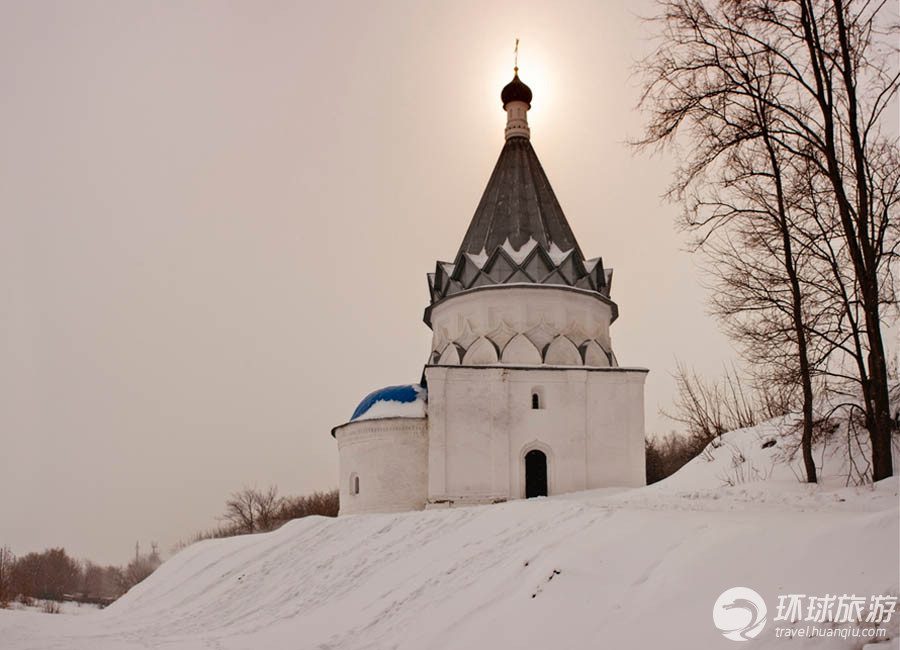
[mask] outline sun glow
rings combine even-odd
[[[529,49],[529,41],[520,41],[518,49],[518,72],[520,80],[531,88],[533,93],[532,108],[529,112],[528,119],[532,129],[542,123],[542,116],[551,114],[555,95],[552,81],[553,77],[549,71],[553,69],[554,61],[543,49],[534,46]],[[514,47],[496,49],[495,64],[491,67],[495,71],[491,78],[491,86],[499,96],[499,91],[513,79],[516,60]]]

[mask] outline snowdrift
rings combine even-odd
[[[750,648],[861,648],[872,639],[776,639],[772,621],[778,594],[898,594],[898,482],[895,477],[871,486],[845,488],[837,469],[822,486],[800,484],[782,457],[778,422],[728,434],[671,478],[647,488],[595,491],[480,507],[386,515],[362,515],[331,519],[312,517],[293,522],[272,533],[201,542],[183,550],[111,607],[99,613],[75,617],[0,610],[0,645],[4,650],[47,649],[87,650],[174,649],[433,649],[732,648],[735,642],[724,638],[712,623],[715,598],[729,587],[748,586],[761,594],[770,608],[770,622]],[[889,647],[898,647],[898,613],[885,627]]]

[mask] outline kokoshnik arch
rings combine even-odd
[[[339,446],[340,514],[398,511],[490,503],[611,486],[645,485],[644,426],[644,385],[647,369],[620,367],[612,350],[609,328],[619,315],[616,303],[611,300],[612,269],[604,268],[601,258],[585,259],[530,142],[527,116],[533,92],[519,79],[517,66],[513,79],[500,93],[507,119],[504,147],[453,262],[438,262],[428,277],[430,300],[423,319],[433,332],[431,351],[420,384],[388,387],[371,393],[360,404],[349,421],[331,430]]]

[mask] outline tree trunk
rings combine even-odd
[[[860,137],[857,112],[858,100],[854,83],[850,46],[848,42],[842,0],[833,0],[843,65],[842,78],[847,94],[847,124],[853,149],[855,168],[853,176],[856,186],[856,205],[852,207],[844,183],[843,172],[837,158],[833,96],[830,78],[826,81],[822,59],[824,52],[818,33],[812,3],[806,0],[801,3],[803,30],[816,82],[816,99],[822,113],[825,139],[823,146],[828,171],[827,175],[833,187],[844,235],[862,297],[868,352],[868,381],[863,381],[863,396],[865,401],[866,425],[869,431],[872,448],[873,482],[893,475],[891,451],[892,426],[889,407],[889,396],[884,347],[881,333],[880,300],[878,269],[873,243],[868,233],[869,223],[868,181],[865,169],[863,144]]]
[[[776,219],[782,240],[782,246],[784,254],[784,268],[788,276],[791,292],[791,319],[797,346],[797,353],[803,398],[802,411],[802,433],[801,440],[802,454],[808,483],[817,483],[817,472],[812,453],[813,413],[813,394],[811,372],[808,354],[807,338],[800,283],[793,255],[792,237],[791,228],[787,218],[783,181],[780,163],[773,143],[770,138],[769,124],[764,107],[758,108],[760,125],[770,164],[775,185],[778,212]]]

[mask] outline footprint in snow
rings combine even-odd
[[[561,574],[561,570],[554,569],[551,574],[547,577],[546,582],[552,581],[554,577]],[[537,595],[542,592],[542,588],[539,586],[531,596],[532,599],[536,598]]]

